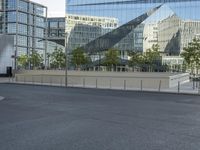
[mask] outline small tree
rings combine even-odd
[[[188,47],[184,47],[183,52],[182,51],[181,55],[184,59],[186,64],[187,64],[187,67],[191,69],[191,73],[194,74],[194,70],[195,68],[197,72],[195,73],[198,74],[198,70],[200,66],[200,39],[198,39],[194,38],[193,41],[188,44]]]
[[[28,66],[29,60],[28,56],[26,55],[22,55],[18,57],[18,61],[19,65],[20,65],[24,68],[26,68]]]
[[[114,67],[115,66],[118,64],[119,64],[119,51],[116,49],[109,49],[105,54],[105,59],[104,64],[111,68],[113,71]]]
[[[36,51],[32,51],[32,53],[30,55],[29,59],[32,69],[37,69],[35,68],[41,67],[41,65],[43,62],[43,60],[39,53]]]
[[[147,50],[145,53],[145,62],[148,66],[149,64],[149,71],[152,71],[154,66],[156,65],[156,62],[160,60],[160,58],[159,45],[158,44],[154,44],[153,43],[152,48],[148,49]]]
[[[74,66],[75,64],[76,69],[80,69],[81,65],[83,65],[87,63],[88,62],[88,58],[86,54],[84,53],[83,49],[79,48],[77,48],[72,51],[72,56],[71,61]]]
[[[51,55],[51,66],[53,66],[55,68],[61,69],[65,67],[66,65],[66,58],[65,54],[61,48],[59,50],[57,47]]]
[[[133,68],[133,72],[135,67],[140,67],[141,70],[141,68],[144,64],[144,58],[142,54],[143,53],[135,52],[129,52],[129,56],[131,57],[129,61],[129,66],[132,66]]]

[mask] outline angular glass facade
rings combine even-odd
[[[160,51],[167,55],[179,55],[183,48],[187,46],[189,42],[191,42],[193,38],[200,38],[200,17],[199,13],[200,7],[200,0],[127,0],[66,0],[66,22],[67,46],[70,51],[77,47],[83,47],[87,51],[91,53],[93,52],[104,51],[110,48],[115,47],[122,51],[137,51],[144,52],[155,44],[158,44]]]
[[[32,2],[28,0],[0,0],[0,33],[11,35],[14,35],[15,41],[14,39],[15,50],[16,56],[20,56],[22,54],[30,54],[32,50],[36,50],[37,51],[44,56],[45,56],[46,42],[46,34],[45,36],[46,30],[47,8],[44,6],[37,3]]]

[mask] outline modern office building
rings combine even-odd
[[[91,16],[81,15],[67,14],[66,17],[66,31],[67,39],[68,45],[67,43],[67,48],[69,52],[88,43],[93,40],[109,32],[118,27],[118,21],[116,18],[102,17]]]
[[[158,23],[158,45],[160,46],[160,50],[166,54],[174,56],[175,55],[179,55],[183,50],[185,46],[186,48],[191,41],[195,38],[199,38],[200,32],[200,20],[183,20],[180,18],[175,14],[163,20]]]
[[[153,45],[158,44],[158,26],[157,22],[151,22],[149,23],[145,23],[143,35],[143,52],[146,52],[146,50],[152,48]]]
[[[47,18],[47,41],[48,39],[47,44],[47,54],[52,54],[55,49],[63,49],[64,52],[65,50],[65,17],[50,17],[52,18]],[[49,61],[49,60],[47,57],[47,65]]]
[[[14,49],[16,57],[20,56],[21,54],[25,54],[29,55],[33,50],[37,51],[39,53],[45,58],[45,53],[47,45],[46,44],[46,32],[47,26],[46,28],[47,14],[47,7],[44,6],[40,4],[27,0],[0,0],[0,33],[2,34],[13,35],[14,37]]]
[[[199,28],[197,24],[200,19],[199,11],[200,7],[200,0],[145,0],[147,1],[137,0],[138,1],[132,0],[127,1],[121,0],[80,0],[66,0],[66,14],[72,14],[77,16],[81,15],[85,16],[117,18],[118,22],[117,28],[112,29],[107,33],[101,36],[90,42],[86,41],[83,43],[87,43],[82,47],[89,53],[101,51],[105,51],[110,48],[120,44],[120,50],[124,50],[128,49],[126,43],[130,43],[132,41],[128,46],[132,46],[133,50],[137,47],[135,41],[139,40],[140,46],[142,42],[143,52],[154,44],[161,44],[160,49],[170,55],[179,55],[181,50],[177,50],[177,47],[182,47],[182,45],[186,45],[191,40],[187,40],[188,35],[185,40],[183,35],[189,34],[190,30],[195,31],[195,35],[199,35],[198,32]],[[187,20],[191,21],[186,26],[187,22],[181,25],[185,27],[185,30],[182,26],[183,32],[175,32],[174,26],[177,24],[176,17],[181,19],[182,21]],[[133,36],[133,32],[138,26],[142,26],[142,24],[144,25],[143,30],[143,34],[140,29],[140,35],[143,35],[143,37]],[[176,44],[179,38],[179,34],[182,34],[182,39],[183,43]],[[78,44],[79,42],[68,40],[67,42],[69,45],[77,43]],[[100,28],[95,28],[94,30],[98,31]],[[70,35],[73,39],[73,35],[66,31]],[[190,36],[190,39],[192,39],[194,36]],[[172,43],[176,43],[175,44],[174,48]],[[87,31],[83,33],[87,35]],[[170,31],[174,31],[171,34]],[[80,45],[74,45],[75,47]],[[143,42],[140,40],[143,39]],[[193,28],[197,28],[194,30]],[[122,41],[125,40],[126,42]]]
[[[64,43],[65,37],[65,17],[55,17],[51,18],[47,18],[47,27],[48,33],[47,31],[48,35],[48,41],[51,41],[61,45],[65,45],[65,41]]]

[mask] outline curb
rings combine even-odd
[[[138,90],[128,90],[118,89],[102,88],[98,88],[82,87],[78,87],[68,86],[68,87],[56,85],[47,85],[33,84],[29,83],[31,84],[19,83],[7,83],[9,82],[5,83],[6,84],[12,84],[21,85],[36,86],[42,86],[51,87],[66,88],[73,88],[86,89],[101,90],[119,91],[130,92],[148,93],[163,94],[181,95],[199,96],[200,96],[200,94],[196,93],[187,93],[179,92],[181,93],[176,92],[164,91],[158,91],[142,90],[144,91]]]

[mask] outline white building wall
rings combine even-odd
[[[1,33],[0,38],[0,74],[6,74],[7,68],[8,67],[12,67],[13,65],[11,56],[14,54],[14,37],[12,36],[6,35],[2,35]],[[13,61],[14,63],[14,60]]]
[[[146,52],[146,50],[152,48],[153,43],[154,44],[158,44],[158,25],[155,21],[155,23],[146,23],[144,27],[143,38],[143,52]]]

